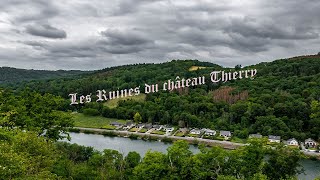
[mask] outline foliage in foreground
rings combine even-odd
[[[68,128],[73,126],[72,118],[70,114],[62,112],[68,104],[63,98],[50,94],[46,94],[42,95],[27,89],[19,94],[15,94],[8,90],[0,90],[0,127],[17,128],[37,132],[38,136],[42,135],[50,139],[55,140],[61,139],[68,136]]]
[[[201,152],[197,154],[193,154],[189,149],[189,145],[184,141],[177,141],[172,146],[167,149],[167,153],[155,152],[148,151],[142,160],[140,156],[137,152],[131,152],[125,156],[116,150],[106,149],[102,152],[97,151],[90,147],[81,146],[64,142],[55,143],[43,137],[37,137],[36,133],[28,132],[23,132],[19,130],[12,130],[0,129],[0,179],[138,179],[218,179],[222,180],[227,179],[268,179],[273,180],[294,178],[300,170],[298,162],[300,158],[299,150],[289,149],[279,145],[276,149],[266,149],[263,142],[256,140],[251,141],[251,144],[233,151],[225,150],[219,147],[207,148],[203,146],[200,147]],[[267,153],[269,158],[265,158]]]

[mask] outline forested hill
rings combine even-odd
[[[184,77],[195,77],[203,73],[208,74],[214,69],[223,69],[221,66],[207,62],[201,62],[197,60],[172,60],[172,61],[159,64],[137,64],[111,67],[96,71],[88,75],[84,75],[80,78],[78,77],[70,79],[61,78],[45,81],[35,81],[21,85],[20,88],[29,87],[43,93],[50,93],[67,98],[69,93],[76,92],[80,94],[84,94],[95,93],[99,89],[104,89],[108,91],[120,89],[133,88],[137,86],[141,86],[145,83],[155,83],[162,82],[169,79],[173,79],[177,76]],[[200,69],[204,67],[206,69]]]
[[[85,73],[89,72],[85,72],[76,70],[67,71],[63,70],[54,71],[40,70],[34,70],[20,69],[9,67],[0,67],[0,84],[7,83],[15,83],[24,81],[39,80],[56,78],[60,77],[64,77],[81,74]]]
[[[202,62],[195,60],[174,60],[170,62],[159,64],[147,64],[131,65],[109,68],[76,78],[61,78],[44,81],[33,81],[23,85],[20,89],[27,87],[41,93],[49,93],[68,98],[69,93],[76,93],[86,95],[91,93],[94,98],[97,90],[102,89],[109,91],[114,91],[118,89],[127,89],[141,86],[142,92],[144,83],[152,84],[161,83],[169,79],[174,79],[178,76],[185,78],[197,77],[204,75],[207,82],[203,85],[173,92],[163,91],[149,94],[139,100],[126,100],[120,101],[114,106],[109,106],[105,103],[90,103],[80,106],[67,106],[76,108],[81,112],[90,112],[95,115],[102,115],[109,118],[126,119],[133,119],[134,113],[140,112],[143,122],[155,122],[163,124],[169,124],[192,127],[207,127],[219,130],[231,130],[234,136],[245,138],[251,133],[260,133],[264,135],[278,135],[285,139],[294,137],[300,140],[310,137],[318,139],[320,135],[320,56],[311,55],[278,60],[271,62],[266,62],[242,68],[242,70],[256,68],[258,72],[254,79],[244,79],[215,84],[210,82],[209,74],[214,70],[240,70],[239,65],[233,69],[227,69],[215,64]]]

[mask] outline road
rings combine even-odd
[[[95,128],[91,128],[73,127],[78,129],[81,131],[89,130],[90,131],[94,131],[99,133],[106,132],[112,132],[117,134],[121,136],[130,136],[131,134],[140,136],[141,137],[149,136],[159,138],[157,139],[169,138],[173,140],[185,140],[191,143],[197,142],[198,143],[202,143],[206,144],[210,146],[220,146],[227,149],[235,149],[240,146],[244,146],[246,144],[237,143],[228,141],[224,141],[216,140],[206,139],[191,137],[185,137],[171,136],[154,134],[150,134],[135,132],[112,130],[101,129]]]

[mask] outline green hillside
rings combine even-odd
[[[320,134],[320,118],[315,115],[320,97],[320,56],[312,55],[261,63],[243,68],[242,70],[256,68],[258,72],[254,80],[244,79],[215,84],[210,82],[209,74],[214,70],[223,70],[227,71],[236,69],[224,68],[215,64],[191,60],[174,60],[170,62],[159,64],[139,64],[108,68],[97,71],[93,74],[71,79],[56,79],[44,82],[30,82],[26,86],[39,92],[59,95],[67,99],[70,92],[86,95],[92,93],[93,99],[98,89],[104,89],[108,92],[120,89],[127,89],[139,86],[143,94],[144,84],[162,83],[169,79],[173,80],[178,76],[182,78],[198,77],[204,75],[206,79],[206,85],[186,88],[178,91],[160,91],[156,93],[147,94],[144,101],[118,99],[116,104],[109,106],[94,102],[79,106],[68,106],[72,109],[76,109],[81,112],[87,109],[95,115],[99,114],[108,118],[125,119],[132,119],[136,112],[140,113],[144,122],[158,122],[162,124],[184,125],[190,127],[208,127],[219,130],[231,130],[236,137],[245,138],[251,133],[260,133],[264,135],[278,135],[283,137],[284,139],[294,137],[300,140],[310,137],[318,139]],[[195,69],[193,67],[206,67]]]
[[[75,70],[68,71],[62,70],[55,71],[39,70],[34,70],[20,69],[8,67],[0,67],[0,84],[15,83],[24,81],[39,80],[50,79],[75,75],[82,74],[86,72]]]

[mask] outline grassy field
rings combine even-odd
[[[188,134],[189,137],[199,137],[199,135],[195,134]]]
[[[184,133],[182,132],[178,132],[174,135],[180,137],[184,136]]]
[[[189,69],[189,71],[195,71],[199,69],[204,69],[208,67],[195,66],[191,66]]]
[[[144,133],[148,131],[146,128],[143,128],[138,132],[143,133]]]
[[[232,142],[241,143],[245,144],[246,143],[246,139],[241,139],[236,137],[232,137],[230,141]]]
[[[123,120],[116,119],[101,117],[103,116],[85,116],[84,114],[80,113],[72,113],[73,118],[74,116],[75,126],[78,127],[96,128],[110,127],[109,126],[110,123],[115,121],[124,123],[127,121]]]
[[[121,98],[109,100],[104,103],[104,105],[109,107],[110,108],[114,108],[118,106],[118,102],[121,100],[126,100],[131,99],[137,101],[145,101],[146,95],[144,94],[140,94],[136,96],[134,96]]]
[[[133,128],[128,131],[132,132],[135,132],[139,130],[139,128]]]
[[[164,135],[165,133],[166,132],[155,130],[150,133],[153,134]]]
[[[106,125],[101,128],[105,129],[112,130],[116,129],[116,127],[111,125]]]

